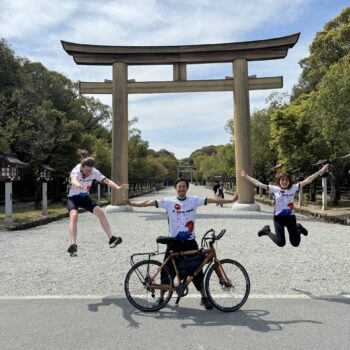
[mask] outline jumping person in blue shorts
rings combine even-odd
[[[78,209],[80,207],[85,209],[97,216],[109,240],[109,247],[114,248],[122,242],[122,238],[112,235],[111,229],[103,210],[90,198],[89,193],[93,180],[101,182],[117,190],[127,189],[129,185],[125,184],[120,186],[104,176],[101,172],[94,168],[95,162],[94,158],[88,157],[81,161],[81,163],[75,166],[70,175],[70,188],[67,201],[67,206],[69,213],[70,220],[69,223],[69,244],[68,253],[72,256],[77,256],[77,231]]]
[[[241,170],[241,176],[245,178],[254,185],[261,188],[269,191],[274,194],[275,200],[274,214],[273,218],[275,230],[275,234],[271,232],[270,226],[264,226],[263,229],[258,232],[258,236],[269,236],[272,241],[277,245],[281,247],[285,246],[286,242],[285,235],[285,227],[287,228],[289,235],[290,243],[295,247],[299,246],[301,239],[301,234],[307,236],[308,232],[301,224],[297,223],[294,211],[294,196],[296,192],[300,190],[300,188],[310,183],[320,175],[327,171],[329,166],[327,163],[323,168],[308,177],[305,180],[293,185],[291,177],[288,173],[281,173],[276,179],[277,186],[273,185],[267,185],[254,178],[247,175],[244,170]]]

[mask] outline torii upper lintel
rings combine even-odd
[[[236,59],[243,58],[249,61],[277,59],[286,57],[289,48],[293,47],[299,39],[300,32],[292,35],[272,39],[232,43],[212,44],[191,45],[169,46],[114,46],[92,45],[80,44],[63,41],[61,42],[64,49],[69,55],[73,56],[74,60],[77,64],[88,65],[113,65],[114,62],[121,62],[131,65],[143,65],[152,64],[156,65],[182,63],[194,64],[199,63],[210,63],[231,62]]]

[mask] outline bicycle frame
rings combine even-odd
[[[126,275],[124,287],[126,295],[130,303],[138,309],[144,311],[158,311],[169,302],[174,292],[178,295],[175,304],[178,307],[180,299],[188,294],[188,285],[195,279],[203,279],[203,288],[210,302],[219,310],[226,312],[237,311],[246,301],[250,291],[250,282],[248,274],[242,265],[233,259],[218,259],[215,243],[223,237],[226,232],[225,228],[217,235],[214,229],[210,229],[203,236],[201,242],[201,249],[186,251],[179,251],[183,245],[175,238],[161,236],[157,237],[158,250],[148,253],[138,253],[131,256],[130,261],[132,266]],[[160,244],[168,244],[167,252],[159,252]],[[155,257],[163,253],[167,255],[162,263]],[[192,268],[201,262],[194,272]],[[178,257],[189,257],[182,261]],[[193,260],[188,258],[197,255]],[[202,256],[203,260],[198,258]]]
[[[155,272],[151,277],[150,275],[149,286],[150,288],[155,289],[167,291],[176,291],[176,287],[169,284],[153,284],[153,281],[155,278],[167,264],[170,261],[172,261],[176,275],[177,280],[180,285],[181,281],[175,260],[175,258],[182,256],[189,256],[194,255],[201,251],[207,255],[201,264],[192,275],[187,277],[184,283],[187,287],[200,272],[205,265],[208,264],[208,268],[212,262],[217,265],[216,273],[220,279],[222,279],[226,286],[232,286],[232,283],[225,272],[220,261],[217,257],[216,251],[212,243],[208,249],[202,249],[186,251],[176,252],[171,252],[169,256],[164,260],[162,264]],[[152,254],[156,255],[155,253]]]

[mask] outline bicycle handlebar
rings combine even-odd
[[[215,241],[219,240],[223,237],[226,232],[226,229],[221,230],[219,234],[217,235],[215,235],[215,230],[213,229],[209,229],[204,235],[201,242],[202,248],[204,242],[210,240],[209,244],[213,244]],[[209,234],[211,233],[211,236],[209,237],[206,236]]]

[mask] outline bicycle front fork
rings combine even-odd
[[[215,263],[215,270],[216,274],[219,279],[220,285],[224,286],[224,287],[228,288],[232,287],[232,283],[228,277],[227,276],[223,268],[221,263]]]

